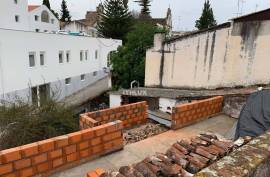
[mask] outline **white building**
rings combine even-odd
[[[1,0],[0,3],[0,93],[0,99],[11,100],[16,96],[33,102],[39,104],[49,95],[55,94],[61,100],[66,99],[75,104],[80,104],[97,95],[111,88],[109,72],[107,68],[107,59],[110,52],[116,50],[118,46],[123,43],[118,40],[67,35],[61,34],[44,33],[45,30],[50,31],[57,30],[54,26],[58,25],[58,21],[54,17],[47,7],[41,6],[31,9],[28,15],[31,19],[27,18],[27,6],[26,0]],[[19,20],[15,21],[16,13]],[[38,34],[35,29],[40,29]],[[37,20],[35,20],[35,16],[38,16]],[[26,8],[26,12],[22,10]],[[55,20],[53,24],[51,20]]]
[[[28,3],[27,0],[1,0],[0,3],[0,28],[7,29],[22,30],[26,31],[47,32],[58,31],[59,29],[59,21],[54,15],[47,7],[43,5],[37,6],[29,5],[28,7]]]

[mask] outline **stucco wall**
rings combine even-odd
[[[146,71],[145,85],[149,87],[158,86],[164,87],[187,88],[217,88],[222,87],[245,86],[257,84],[268,84],[270,80],[270,69],[269,71],[270,61],[268,58],[270,51],[268,45],[270,41],[270,21],[264,21],[256,22],[250,22],[236,23],[229,27],[223,27],[180,38],[174,41],[166,42],[164,46],[164,58],[162,55],[162,46],[158,51],[156,47],[160,41],[156,41],[155,47],[147,51],[146,58]]]
[[[67,87],[64,83],[65,79],[71,77],[71,83],[65,91],[63,96],[67,96],[85,87],[99,79],[104,77],[107,75],[102,68],[107,67],[107,57],[109,52],[116,49],[122,42],[116,40],[78,36],[63,35],[40,33],[20,31],[0,29],[0,94],[5,95],[12,92],[28,89],[28,88],[47,83],[58,84],[59,82],[66,87]],[[31,68],[29,66],[29,52],[36,52],[36,66]],[[45,66],[40,66],[39,56],[39,52],[45,52]],[[80,51],[85,51],[88,50],[88,59],[86,60],[80,61]],[[64,51],[63,63],[59,63],[59,51]],[[66,63],[66,52],[70,51],[70,62]],[[85,81],[81,83],[80,76],[85,73]],[[98,57],[95,59],[95,51],[98,50]],[[93,72],[96,72],[97,76],[93,77]]]

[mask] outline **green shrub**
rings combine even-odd
[[[0,108],[0,150],[6,149],[42,140],[65,134],[79,130],[79,124],[78,120],[74,116],[73,109],[70,107],[51,98],[41,105],[42,106],[33,105],[18,98],[12,102],[2,101]]]

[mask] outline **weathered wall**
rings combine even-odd
[[[268,84],[270,80],[270,72],[269,68],[270,62],[268,58],[270,51],[268,45],[270,41],[270,20],[265,21],[241,22],[233,24],[232,27],[224,26],[195,34],[182,37],[178,39],[165,42],[164,46],[164,53],[161,52],[162,48],[158,43],[162,42],[156,40],[155,47],[148,50],[146,56],[145,85],[149,87],[159,86],[162,87],[189,88],[215,88],[224,87],[245,86],[257,84]]]

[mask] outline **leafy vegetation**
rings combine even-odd
[[[106,0],[103,4],[103,10],[99,15],[100,19],[98,23],[98,31],[101,36],[108,38],[119,39],[123,40],[127,33],[131,30],[132,24],[132,17],[128,9],[127,2],[124,0]]]
[[[204,6],[201,17],[196,21],[196,23],[195,27],[199,29],[200,30],[206,29],[217,25],[217,23],[214,16],[213,11],[210,4],[209,0],[206,0],[204,4]]]
[[[137,0],[134,2],[138,2],[141,7],[141,15],[140,13],[141,17],[150,17],[150,14],[151,12],[149,7],[151,6],[150,2],[151,4],[151,0]]]
[[[26,102],[19,98],[16,98],[16,100],[11,102],[3,101],[0,105],[0,150],[6,149],[42,140],[61,135],[73,132],[79,130],[79,126],[78,119],[73,117],[74,114],[71,108],[62,103],[57,102],[53,99],[50,99],[46,102],[40,106],[29,104],[31,103]]]
[[[66,0],[62,0],[61,7],[61,16],[60,21],[63,22],[70,22],[71,20],[70,12],[69,12],[66,2]]]
[[[117,52],[113,53],[111,56],[111,62],[113,70],[112,71],[112,80],[114,89],[125,88],[129,88],[131,82],[134,80],[140,81],[139,82],[142,87],[144,83],[145,71],[145,62],[146,50],[153,45],[154,34],[158,29],[154,26],[150,24],[142,23],[137,23],[134,28],[127,36],[127,40],[126,44],[118,48]]]

